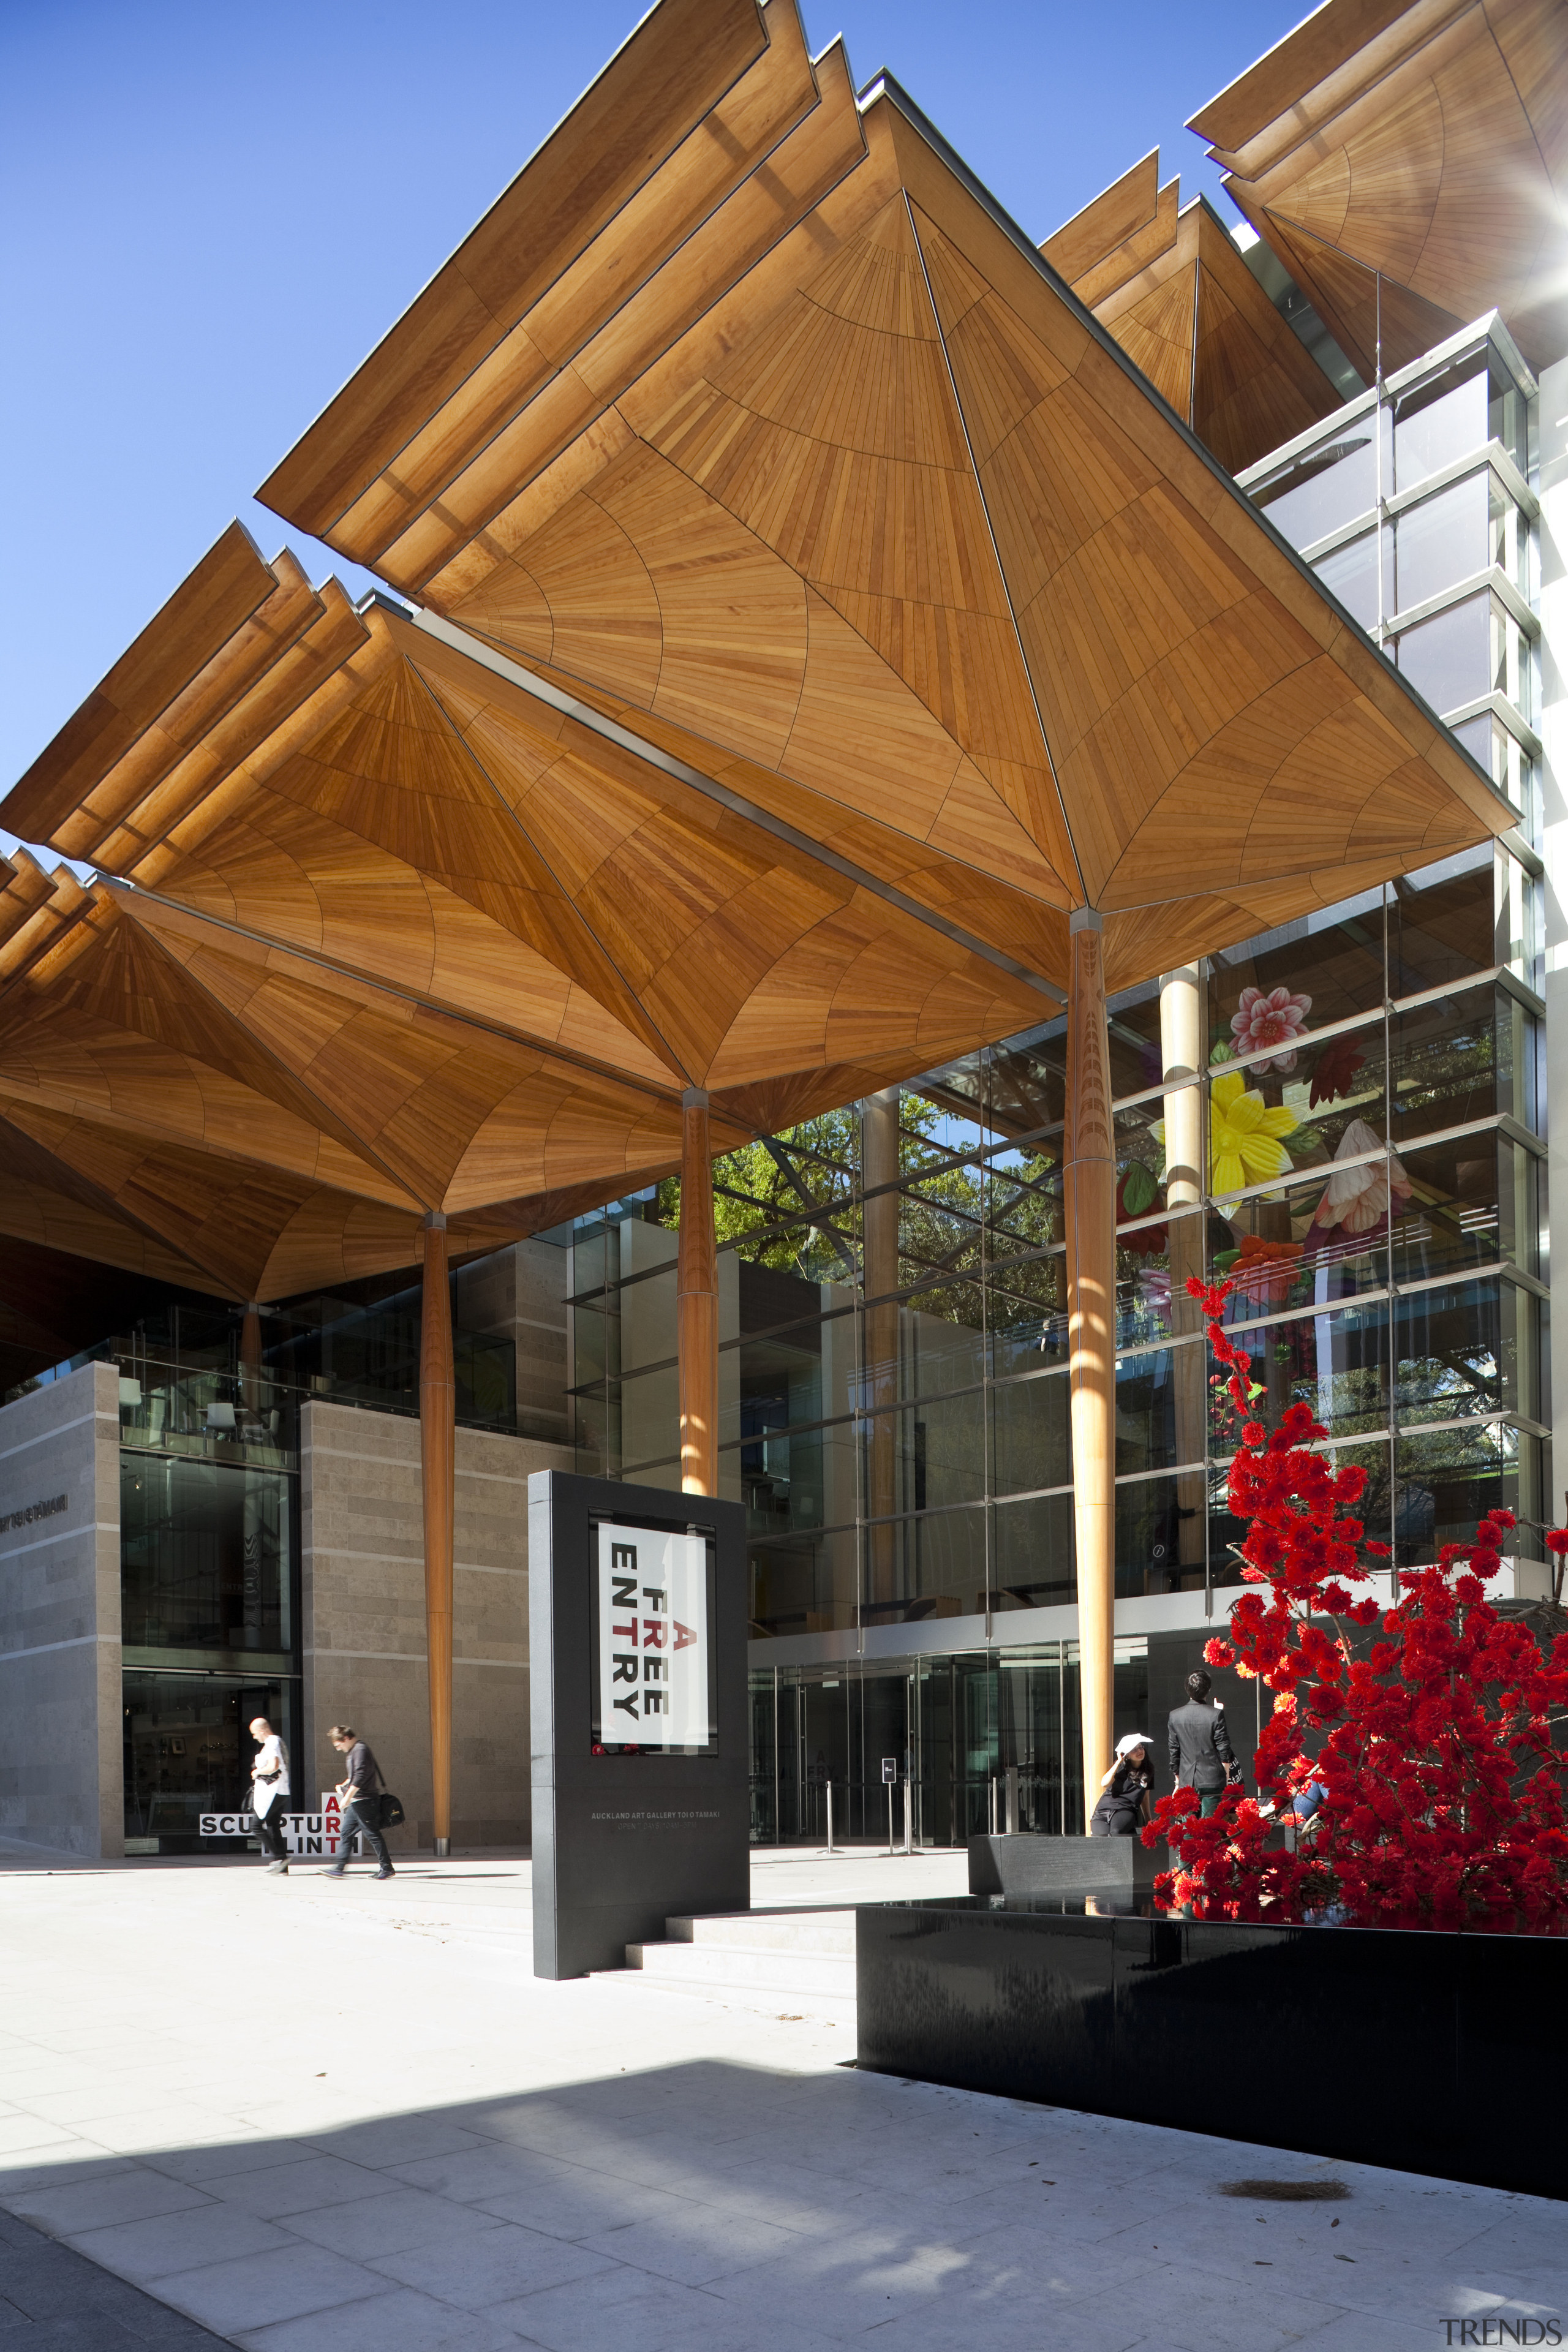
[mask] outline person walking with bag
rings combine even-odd
[[[258,1751],[252,1767],[251,1808],[267,1861],[265,1865],[268,1874],[288,1874],[288,1849],[281,1826],[290,1786],[287,1748],[266,1717],[257,1717],[249,1725],[250,1735],[258,1742]]]
[[[395,1875],[381,1827],[381,1801],[377,1792],[384,1779],[369,1745],[349,1726],[334,1726],[329,1734],[332,1746],[347,1759],[344,1780],[335,1788],[342,1805],[339,1853],[323,1875],[342,1876],[355,1833],[363,1834],[378,1861],[377,1879],[388,1879]]]

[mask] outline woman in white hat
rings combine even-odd
[[[1134,1731],[1119,1740],[1115,1759],[1100,1782],[1101,1792],[1091,1815],[1089,1834],[1095,1837],[1134,1836],[1145,1824],[1149,1818],[1153,1770],[1148,1736]]]

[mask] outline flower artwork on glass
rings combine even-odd
[[[1360,1165],[1335,1167],[1315,1212],[1304,1245],[1310,1251],[1322,1247],[1331,1235],[1364,1243],[1386,1230],[1391,1213],[1403,1209],[1415,1189],[1396,1153],[1384,1151],[1383,1139],[1363,1120],[1349,1121],[1335,1153],[1335,1162],[1351,1161],[1368,1152],[1384,1156],[1360,1160]]]
[[[1118,1224],[1148,1215],[1159,1207],[1160,1185],[1142,1161],[1133,1160],[1123,1171],[1117,1184],[1116,1209]],[[1118,1233],[1118,1247],[1131,1255],[1162,1255],[1168,1244],[1168,1226],[1162,1224],[1142,1226],[1130,1233]]]
[[[1205,1644],[1208,1664],[1261,1680],[1273,1700],[1256,1749],[1257,1799],[1232,1784],[1207,1820],[1192,1788],[1161,1798],[1144,1843],[1167,1843],[1174,1866],[1156,1877],[1156,1897],[1199,1918],[1549,1935],[1568,1935],[1568,1760],[1552,1735],[1568,1712],[1568,1625],[1554,1609],[1544,1634],[1488,1599],[1515,1522],[1509,1511],[1489,1512],[1470,1544],[1444,1544],[1434,1565],[1402,1570],[1386,1603],[1365,1590],[1391,1556],[1353,1515],[1367,1476],[1359,1465],[1338,1469],[1320,1445],[1328,1432],[1297,1402],[1270,1432],[1253,1417],[1252,1360],[1222,1327],[1229,1282],[1210,1288],[1191,1281],[1242,1433],[1227,1481],[1230,1509],[1247,1529],[1240,1549],[1246,1591],[1232,1610],[1227,1634]],[[1568,1529],[1546,1537],[1554,1558],[1568,1553]]]
[[[1253,1234],[1244,1234],[1228,1267],[1223,1265],[1223,1256],[1216,1255],[1215,1264],[1230,1274],[1233,1291],[1247,1301],[1250,1312],[1262,1313],[1287,1302],[1304,1255],[1303,1244],[1266,1240]]]
[[[1309,1107],[1314,1109],[1352,1093],[1357,1073],[1365,1066],[1368,1056],[1350,1036],[1331,1039],[1321,1051],[1310,1081]]]
[[[1233,1038],[1232,1057],[1240,1058],[1269,1046],[1288,1048],[1250,1065],[1254,1074],[1262,1075],[1273,1070],[1287,1074],[1296,1067],[1298,1056],[1292,1042],[1304,1032],[1312,1002],[1311,996],[1279,986],[1268,993],[1252,985],[1243,989],[1230,1024]]]
[[[1245,1076],[1233,1071],[1215,1078],[1211,1087],[1209,1110],[1209,1160],[1211,1191],[1215,1194],[1233,1193],[1290,1171],[1293,1164],[1280,1139],[1298,1129],[1297,1115],[1285,1106],[1267,1106],[1261,1092],[1247,1087]]]

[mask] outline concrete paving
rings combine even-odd
[[[7,2213],[0,2212],[0,2343],[10,2352],[221,2352],[225,2340],[86,2257]]]
[[[641,1972],[551,1986],[531,1977],[528,1865],[505,1856],[405,1865],[391,1883],[223,1864],[58,1865],[0,1855],[0,2209],[163,2305],[250,2352],[834,2352],[864,2340],[946,2351],[1268,2352],[1288,2344],[1383,2352],[1499,2338],[1498,2320],[1561,2320],[1568,2287],[1568,2213],[1563,2205],[854,2073],[852,2004],[800,2013],[762,1990],[668,1988]],[[963,1886],[963,1857],[861,1853],[755,1856],[753,1900],[804,1908]],[[1223,2183],[1257,2177],[1341,2179],[1347,2200],[1291,2206],[1224,2198]],[[1332,2052],[1280,2052],[1307,2079],[1291,2095],[1333,2096]],[[17,2352],[58,2342],[19,2305]],[[201,2341],[172,2321],[153,2344]]]

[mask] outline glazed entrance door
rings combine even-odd
[[[827,1790],[831,1783],[836,1843],[887,1843],[888,1811],[881,1761],[890,1756],[897,1763],[893,1813],[895,1840],[902,1842],[902,1780],[914,1772],[914,1836],[921,1842],[920,1740],[914,1675],[900,1669],[882,1675],[845,1668],[837,1673],[810,1669],[755,1676],[752,1685],[752,1837],[763,1843],[824,1844],[826,1833]]]

